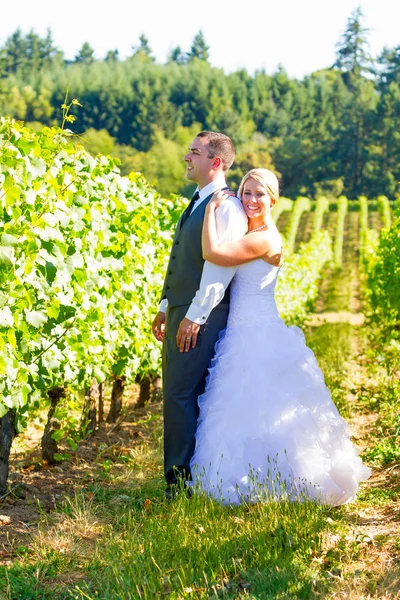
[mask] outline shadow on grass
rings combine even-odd
[[[64,502],[57,522],[47,532],[30,561],[25,560],[0,573],[0,581],[3,589],[9,592],[4,598],[31,600],[60,600],[66,598],[85,600],[111,600],[152,599],[160,597],[183,598],[237,597],[243,593],[259,600],[313,598],[315,584],[322,590],[326,587],[325,577],[312,561],[319,552],[330,509],[307,502],[292,503],[284,501],[229,507],[199,495],[189,500],[182,495],[169,505],[164,498],[164,482],[160,479],[154,479],[135,489],[94,485],[78,495],[75,502]],[[85,537],[82,525],[83,520],[87,523],[101,523],[102,533],[83,551],[79,545],[66,546],[65,531],[75,526],[75,537]],[[61,542],[51,544],[57,536]]]
[[[87,572],[90,582],[80,587],[80,598],[89,598],[130,600],[134,598],[147,599],[168,595],[174,598],[208,598],[214,595],[234,598],[247,591],[258,599],[297,598],[313,598],[313,587],[317,579],[323,580],[311,565],[312,557],[318,553],[326,523],[325,517],[329,510],[311,503],[274,502],[247,506],[227,507],[200,496],[189,500],[183,497],[168,505],[160,497],[160,489],[146,485],[140,496],[133,491],[129,510],[121,513],[115,535],[97,553]]]

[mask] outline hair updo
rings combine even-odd
[[[249,179],[254,179],[266,189],[271,200],[271,205],[275,204],[279,198],[279,182],[275,174],[271,171],[267,169],[263,168],[255,168],[246,173],[243,178],[240,184],[239,189],[239,197],[242,198],[243,190],[246,183]]]

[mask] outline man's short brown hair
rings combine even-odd
[[[206,131],[201,131],[196,137],[207,139],[209,153],[208,157],[211,158],[220,157],[222,161],[223,171],[225,172],[232,166],[235,156],[235,150],[231,139],[224,134],[218,132]]]

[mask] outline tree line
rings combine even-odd
[[[272,75],[260,70],[251,75],[244,68],[229,74],[209,64],[209,48],[200,30],[187,53],[178,46],[172,49],[165,64],[156,63],[149,41],[143,33],[129,57],[121,61],[117,50],[110,50],[103,59],[95,59],[93,49],[85,42],[73,61],[65,59],[63,52],[56,47],[50,31],[43,38],[32,31],[25,35],[19,30],[12,34],[0,48],[0,114],[10,115],[36,128],[61,123],[61,107],[67,89],[83,106],[76,106],[74,132],[91,153],[111,154],[120,158],[122,172],[140,171],[163,193],[190,193],[190,186],[185,183],[183,156],[192,137],[201,129],[219,130],[231,135],[238,153],[229,180],[235,186],[243,173],[256,165],[274,169],[281,177],[285,196],[340,196],[343,192],[351,199],[363,194],[371,198],[383,194],[391,198],[400,196],[400,46],[384,49],[378,57],[372,57],[369,48],[368,35],[361,9],[357,8],[349,17],[345,30],[337,42],[335,63],[299,79],[291,78],[281,66]]]

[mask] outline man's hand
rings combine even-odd
[[[158,341],[163,341],[165,330],[165,326],[166,316],[164,312],[158,312],[152,323],[152,331],[154,336],[157,340]]]
[[[195,348],[197,341],[197,337],[201,326],[193,322],[186,318],[181,321],[176,337],[177,345],[181,351],[189,352],[190,347]]]

